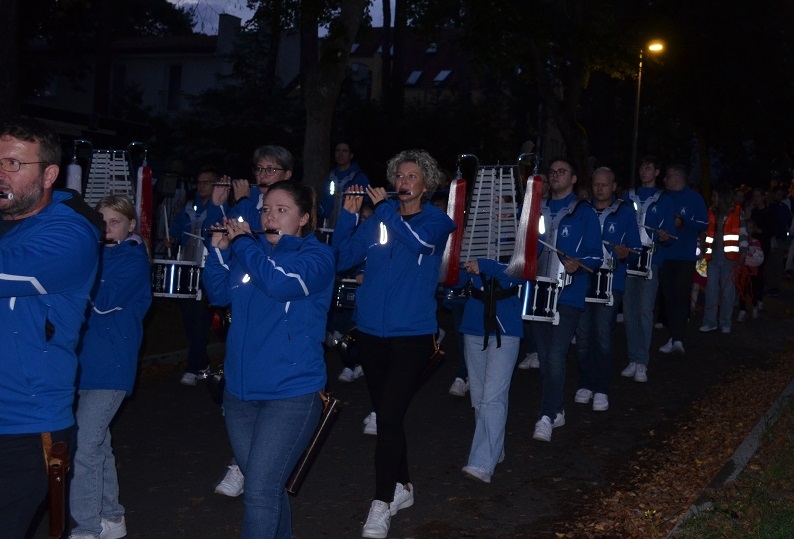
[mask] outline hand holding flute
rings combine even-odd
[[[217,247],[221,249],[228,249],[231,242],[237,236],[251,232],[248,222],[224,218],[222,223],[216,223],[212,234],[211,243],[212,247]],[[226,231],[219,231],[224,228]]]

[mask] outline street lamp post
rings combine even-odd
[[[641,49],[639,55],[639,62],[636,93],[635,106],[631,159],[630,171],[631,185],[635,187],[636,179],[636,167],[639,117],[642,74],[643,49]],[[653,41],[647,45],[648,52],[661,52],[665,46],[659,41]]]

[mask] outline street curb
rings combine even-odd
[[[780,416],[780,410],[794,393],[794,378],[788,385],[781,393],[733,454],[709,485],[668,534],[665,539],[681,539],[685,536],[678,534],[683,532],[682,527],[686,520],[704,511],[710,510],[714,506],[706,493],[709,489],[717,488],[736,480],[760,446],[762,435],[774,425]]]

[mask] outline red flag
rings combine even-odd
[[[540,209],[542,196],[543,182],[540,176],[536,175],[528,180],[525,195],[518,227],[515,250],[506,270],[507,273],[528,280],[535,280],[537,276],[538,240],[538,226],[541,213]]]
[[[465,211],[466,187],[466,181],[461,177],[454,179],[451,183],[447,209],[447,213],[457,227],[448,238],[442,259],[439,276],[439,282],[445,286],[455,286],[459,283],[460,254],[463,236]]]

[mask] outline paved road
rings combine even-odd
[[[666,437],[674,420],[687,413],[689,403],[730,369],[746,362],[759,362],[780,350],[794,326],[787,304],[793,295],[787,290],[782,298],[769,299],[761,319],[735,326],[732,335],[698,334],[700,315],[690,320],[687,356],[670,357],[654,352],[666,339],[665,330],[654,330],[652,362],[647,385],[619,377],[625,358],[625,340],[622,326],[618,328],[615,372],[610,393],[610,410],[602,414],[572,402],[576,387],[574,352],[570,353],[566,389],[566,426],[555,430],[551,444],[533,441],[532,434],[540,399],[540,372],[516,370],[511,389],[505,460],[497,469],[490,486],[461,477],[460,469],[466,462],[473,426],[473,416],[468,399],[449,396],[447,390],[454,377],[455,343],[447,338],[448,359],[416,396],[406,420],[416,504],[393,518],[389,538],[545,538],[554,536],[555,523],[574,515],[581,500],[626,472],[627,464],[637,451]],[[146,368],[133,398],[127,401],[112,431],[119,470],[122,503],[126,506],[130,538],[238,538],[243,501],[213,494],[213,487],[222,476],[231,455],[220,410],[203,387],[189,388],[178,385],[180,370],[166,365]],[[292,502],[295,538],[358,538],[374,489],[373,458],[375,438],[362,433],[362,419],[370,412],[364,379],[348,384],[337,382],[338,359],[329,353],[331,389],[344,403],[343,411],[301,491]],[[442,310],[440,321],[449,330],[450,317]],[[43,524],[34,539],[47,537]]]

